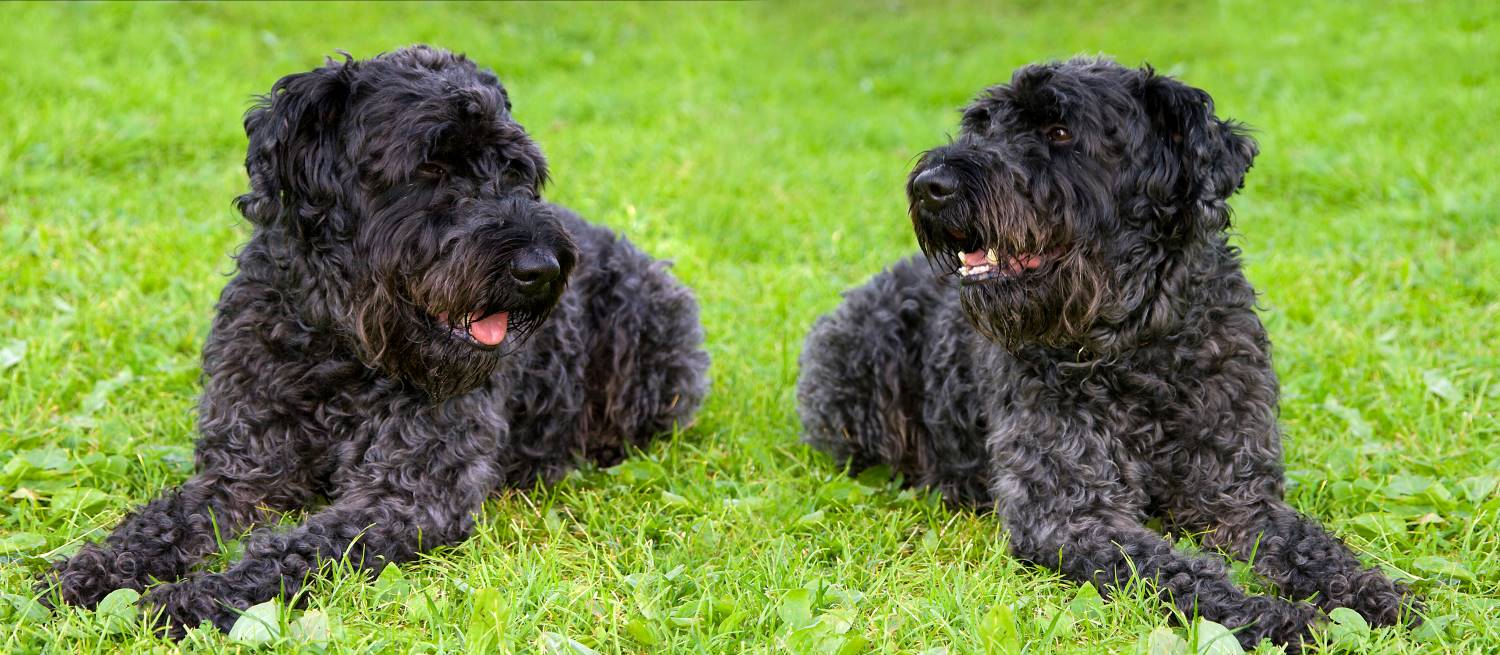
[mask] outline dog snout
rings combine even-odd
[[[561,266],[556,254],[546,250],[534,248],[522,252],[511,264],[511,276],[515,280],[518,290],[529,296],[539,295],[549,290],[561,275]]]
[[[940,165],[921,172],[913,181],[913,185],[917,198],[924,208],[931,210],[941,209],[953,199],[958,187],[958,179],[948,167]]]

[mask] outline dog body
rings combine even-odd
[[[91,607],[114,588],[150,589],[142,599],[176,635],[206,619],[227,631],[246,606],[299,591],[322,562],[343,558],[370,572],[466,537],[485,498],[500,489],[554,481],[581,459],[611,466],[631,447],[690,421],[707,391],[707,361],[695,298],[658,263],[624,240],[538,197],[548,173],[541,152],[509,114],[510,100],[496,78],[459,55],[419,46],[358,62],[345,61],[283,79],[246,118],[251,189],[237,204],[255,229],[237,259],[238,273],[223,291],[204,352],[195,477],[127,516],[103,544],[90,544],[43,578],[67,602]],[[280,512],[310,508],[305,523],[290,530],[259,528],[245,536],[245,557],[222,572],[194,571],[194,566],[226,540]]]
[[[966,109],[959,139],[924,155],[908,184],[912,221],[925,255],[902,261],[850,293],[838,309],[816,322],[804,349],[797,394],[807,440],[857,470],[884,463],[911,483],[934,487],[956,502],[997,510],[1017,556],[1112,592],[1137,577],[1152,581],[1165,601],[1233,628],[1246,648],[1265,638],[1296,647],[1323,610],[1349,606],[1377,626],[1397,622],[1407,591],[1376,569],[1363,567],[1343,543],[1285,503],[1275,378],[1267,334],[1254,311],[1256,293],[1243,275],[1237,249],[1227,244],[1228,197],[1239,188],[1257,148],[1238,126],[1215,118],[1208,94],[1165,77],[1103,61],[1084,59],[1020,69],[1008,85],[992,88]],[[1182,552],[1144,523],[1154,516],[1178,532],[1202,533],[1207,544],[1249,560],[1291,600],[1247,594],[1231,582],[1221,559]]]

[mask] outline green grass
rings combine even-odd
[[[792,389],[802,334],[852,286],[914,249],[900,185],[915,155],[954,130],[957,106],[1027,61],[1096,52],[1154,65],[1212,91],[1221,113],[1255,125],[1263,153],[1235,205],[1237,232],[1276,347],[1292,502],[1426,595],[1433,620],[1422,630],[1340,628],[1334,649],[1355,652],[1500,651],[1500,345],[1500,29],[1496,3],[1209,3],[1024,3],[991,9],[917,3],[610,6],[6,5],[0,17],[0,466],[0,616],[0,651],[96,652],[248,649],[216,633],[196,633],[175,647],[129,624],[71,608],[43,617],[22,598],[40,565],[102,535],[127,509],[189,474],[198,352],[235,247],[248,233],[229,203],[244,187],[241,115],[253,93],[341,48],[361,57],[421,40],[464,51],[499,72],[557,172],[549,197],[630,235],[698,291],[714,360],[714,391],[696,426],[608,471],[585,470],[552,488],[510,494],[487,505],[477,535],[371,584],[340,570],[315,583],[309,605],[336,625],[328,642],[283,638],[271,648],[372,652],[459,651],[497,638],[520,650],[547,649],[567,638],[603,652],[980,652],[984,638],[1026,644],[1030,653],[1130,650],[1167,618],[1141,589],[1101,606],[1058,576],[1014,562],[994,519],[949,509],[931,495],[853,479],[798,443]]]

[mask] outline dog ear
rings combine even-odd
[[[255,225],[266,226],[282,222],[300,232],[319,225],[336,201],[338,184],[336,161],[338,145],[335,128],[350,92],[350,81],[355,65],[346,53],[344,62],[329,61],[322,68],[281,78],[245,115],[244,124],[249,143],[246,162],[251,191],[238,197],[236,204],[241,213]]]
[[[1225,201],[1240,189],[1258,151],[1258,146],[1241,125],[1214,117],[1213,102],[1209,93],[1166,76],[1158,76],[1148,67],[1142,72],[1141,101],[1150,124],[1143,153],[1150,159],[1139,170],[1143,171],[1136,187],[1158,217],[1185,214],[1179,218],[1203,233],[1215,233],[1228,227],[1229,213]]]

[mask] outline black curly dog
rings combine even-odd
[[[1202,532],[1207,543],[1247,560],[1292,599],[1308,599],[1324,610],[1347,606],[1378,626],[1400,621],[1407,589],[1359,562],[1343,543],[1284,502],[1277,394],[1267,334],[1254,311],[1256,296],[1227,237],[1229,196],[1238,190],[1258,148],[1239,125],[1215,118],[1209,94],[1163,76],[1101,60],[1081,59],[1018,69],[1008,85],[991,88],[964,110],[959,138],[924,155],[908,181],[910,214],[922,251],[848,293],[842,307],[819,320],[806,341],[797,393],[807,440],[857,469],[885,463],[909,482],[929,486],[964,504],[996,508],[1016,556],[1108,590],[1145,578],[1179,611],[1223,623],[1249,648],[1264,638],[1297,648],[1321,615],[1312,604],[1249,594],[1232,584],[1221,559],[1185,553],[1142,523],[1158,516],[1174,531]]]
[[[616,235],[538,197],[548,173],[542,152],[511,116],[508,96],[496,77],[462,57],[420,45],[363,61],[343,61],[281,79],[247,115],[249,191],[236,202],[254,231],[237,258],[238,272],[223,291],[204,351],[195,477],[132,513],[107,539],[56,565],[41,581],[68,603],[92,606],[113,589],[151,587],[141,600],[175,636],[207,619],[226,631],[251,604],[298,592],[323,562],[344,557],[369,572],[466,537],[485,498],[505,486],[524,487],[559,478],[580,458],[608,465],[652,436],[689,423],[707,391],[707,361],[695,298],[658,263]],[[219,543],[280,512],[304,508],[325,497],[328,502],[291,531],[262,527],[245,537],[245,557],[220,573],[193,570]]]

